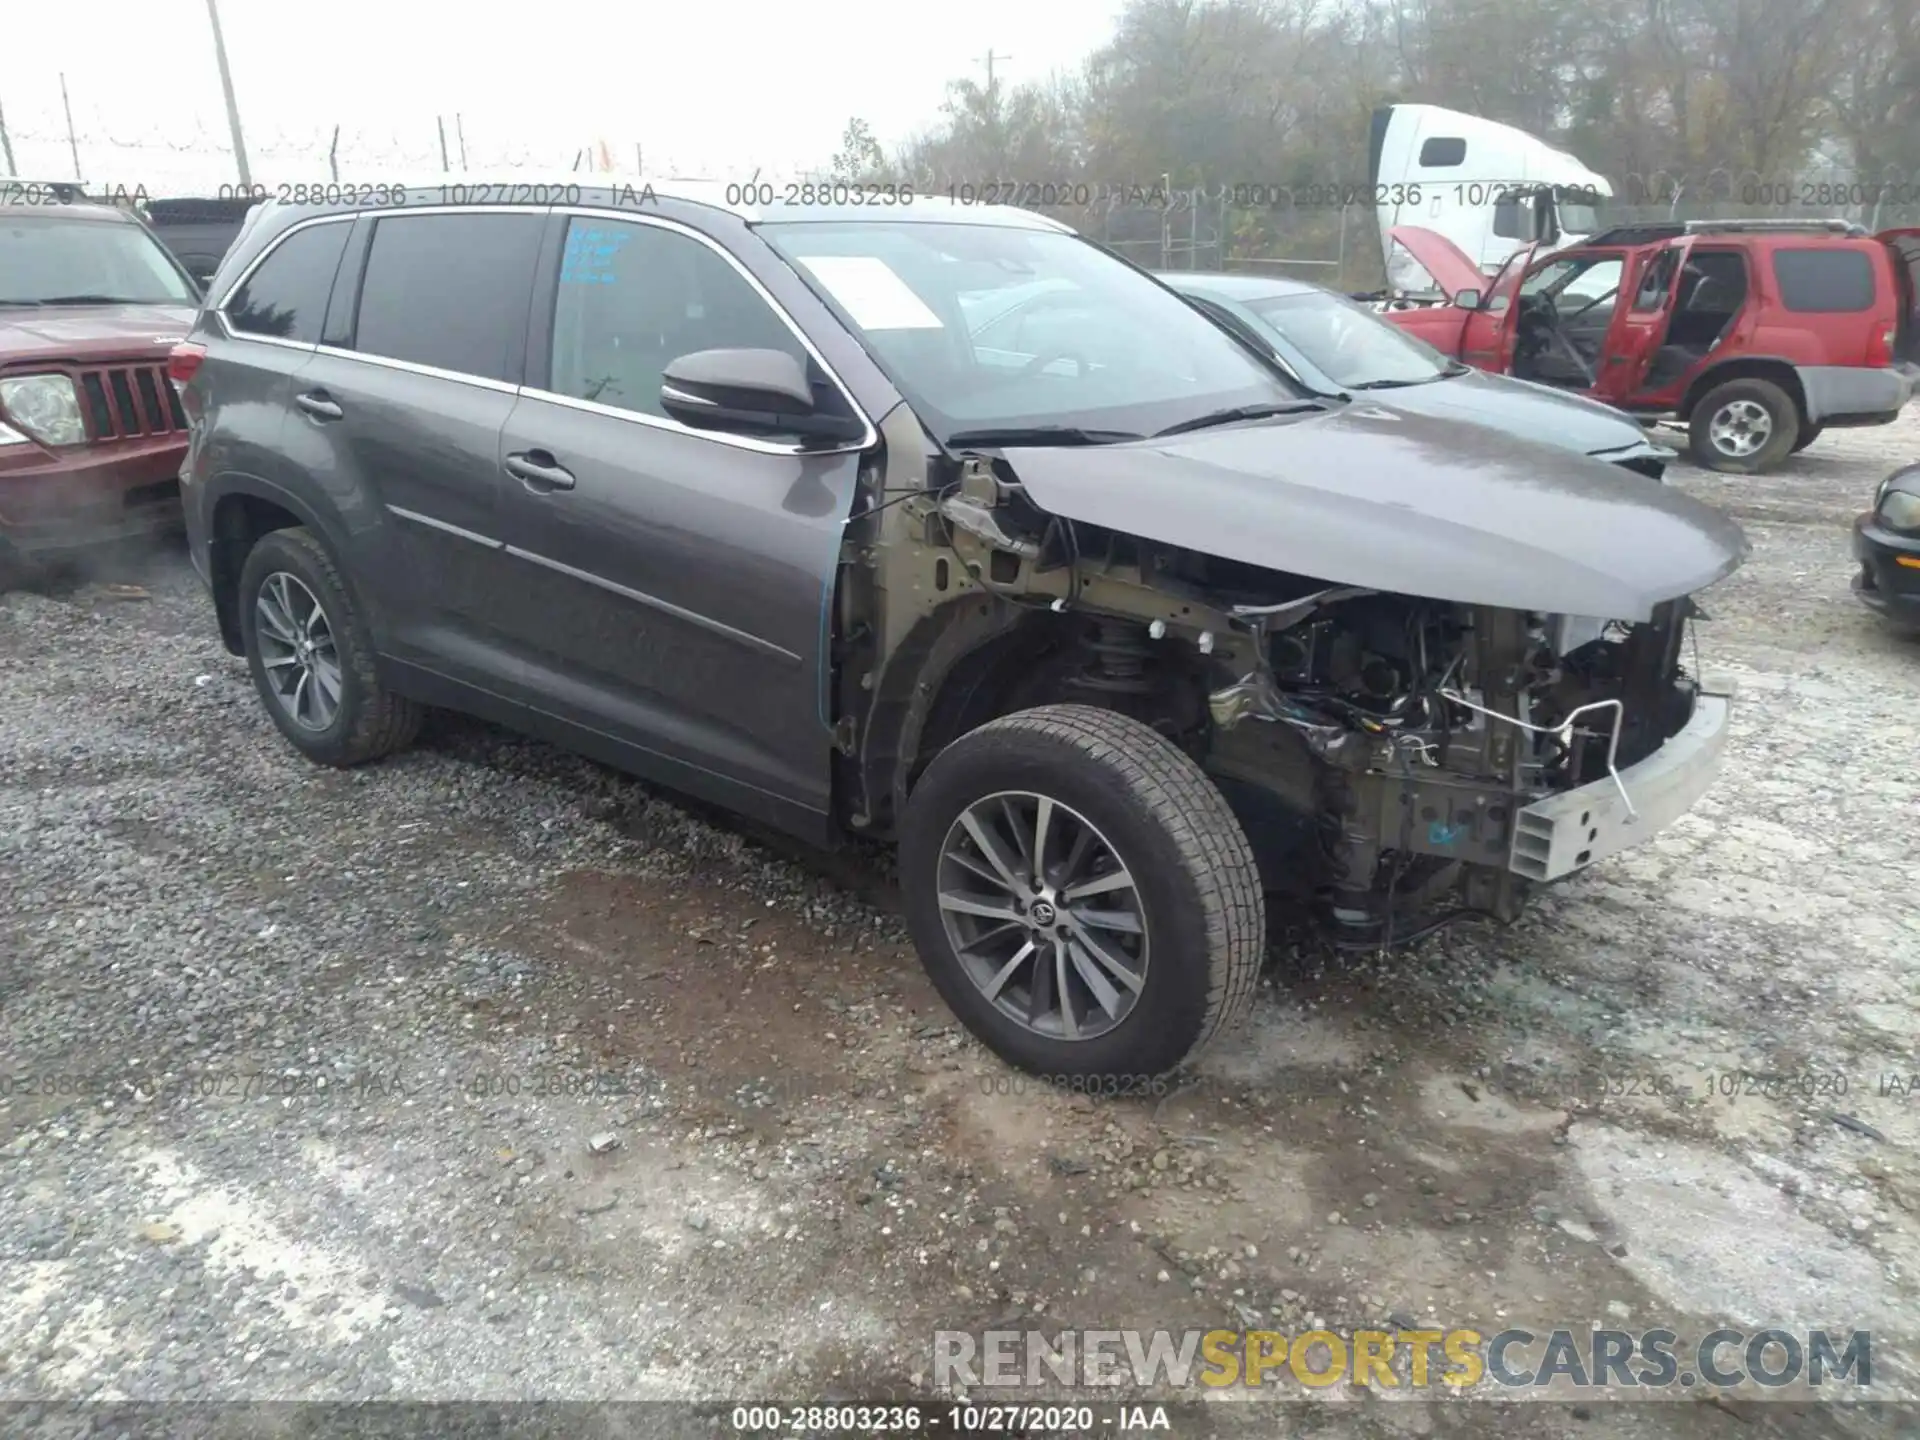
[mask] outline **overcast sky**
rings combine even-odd
[[[738,178],[826,164],[850,115],[864,116],[888,145],[934,120],[949,78],[985,75],[980,56],[999,51],[998,74],[1016,83],[1072,68],[1108,38],[1120,0],[976,0],[915,6],[896,0],[806,0],[802,3],[629,0],[611,5],[450,3],[446,0],[218,0],[254,180],[326,180],[329,135],[340,125],[339,178],[348,182],[440,168],[435,116],[444,114],[456,168],[460,115],[470,170],[530,163],[569,168],[577,149],[602,140],[629,171],[639,142],[647,173]],[[59,78],[65,72],[84,177],[89,183],[196,189],[235,179],[205,0],[77,0],[61,5],[0,0],[0,106],[21,176],[72,178]]]

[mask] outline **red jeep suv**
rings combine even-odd
[[[187,423],[167,370],[169,350],[190,329],[200,298],[195,282],[136,216],[111,206],[90,203],[72,187],[0,179],[0,575],[26,558],[175,529],[183,523],[177,480],[187,451]]]
[[[1397,227],[1392,234],[1453,298],[1450,304],[1389,311],[1385,317],[1475,367],[1590,395],[1643,418],[1685,424],[1696,462],[1718,471],[1762,473],[1812,442],[1824,428],[1881,424],[1896,419],[1920,378],[1920,231],[1869,232],[1842,221],[1726,221],[1616,228],[1536,260],[1537,245],[1522,247],[1490,282],[1447,238],[1418,227]]]

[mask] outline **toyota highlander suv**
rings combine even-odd
[[[227,256],[176,366],[193,431],[184,489],[191,547],[228,649],[245,657],[266,713],[293,747],[320,764],[354,766],[405,747],[429,704],[491,717],[818,843],[863,836],[894,842],[912,938],[936,986],[969,1027],[1008,1061],[1046,1075],[1125,1079],[1174,1067],[1247,1006],[1265,954],[1268,902],[1318,917],[1343,943],[1388,946],[1463,915],[1512,919],[1530,892],[1654,836],[1708,788],[1727,736],[1729,700],[1683,664],[1696,595],[1742,562],[1745,537],[1721,514],[1659,484],[1623,483],[1617,466],[1446,417],[1312,395],[1154,278],[1050,220],[1015,209],[905,202],[747,209],[710,194],[561,186],[532,200],[413,191],[380,208],[263,206]],[[1015,340],[981,343],[972,321],[1037,285],[1064,294]]]
[[[186,418],[166,370],[171,349],[187,332],[201,297],[193,280],[135,216],[111,206],[88,203],[70,187],[0,181],[0,571],[55,552],[180,529],[178,476],[187,450]]]

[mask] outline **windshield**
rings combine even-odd
[[[1457,367],[1439,352],[1408,333],[1336,296],[1316,292],[1248,301],[1247,306],[1313,366],[1343,388],[1379,383],[1423,383],[1454,372]]]
[[[140,225],[103,220],[9,216],[0,220],[0,304],[38,304],[64,297],[85,297],[74,303],[115,302],[196,306],[199,299],[158,242]]]
[[[1273,371],[1177,295],[1072,234],[960,223],[820,223],[796,221],[763,224],[759,230],[860,337],[922,419],[943,442],[956,432],[1056,426],[1143,436],[1224,408],[1292,402],[1301,397]]]

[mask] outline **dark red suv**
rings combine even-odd
[[[175,529],[182,524],[178,479],[187,451],[187,423],[166,367],[170,349],[190,328],[201,297],[193,279],[135,215],[87,200],[70,187],[0,179],[0,573],[26,558]]]
[[[1920,381],[1920,230],[1874,234],[1840,221],[1659,224],[1616,229],[1543,257],[1523,246],[1490,281],[1446,237],[1414,226],[1390,232],[1453,298],[1449,304],[1389,311],[1387,318],[1475,367],[1590,395],[1648,420],[1685,424],[1696,462],[1716,470],[1753,474],[1771,469],[1831,427],[1882,424],[1895,419]]]

